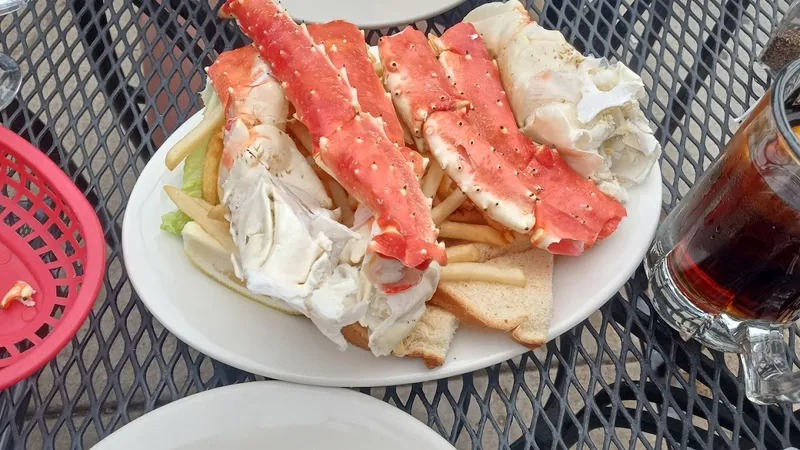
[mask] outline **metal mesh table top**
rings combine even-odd
[[[93,312],[72,342],[41,371],[0,395],[0,448],[87,448],[134,418],[173,400],[207,389],[259,378],[207,358],[178,340],[151,317],[132,289],[121,260],[120,229],[126,202],[139,173],[164,138],[197,109],[203,78],[197,67],[208,65],[219,52],[245,42],[233,23],[220,21],[207,0],[39,0],[18,13],[0,18],[0,50],[21,63],[24,83],[15,103],[0,113],[0,121],[42,149],[70,175],[94,205],[103,224],[108,247],[107,277]],[[744,396],[738,359],[683,341],[652,314],[641,269],[618,294],[595,315],[541,349],[474,373],[435,382],[364,390],[414,415],[462,449],[512,448],[782,448],[800,443],[800,424],[792,406],[766,407],[751,404]],[[582,51],[621,60],[643,76],[649,95],[645,108],[663,148],[663,211],[669,211],[714,159],[735,128],[735,120],[767,89],[767,75],[755,61],[772,27],[788,8],[786,0],[534,0],[527,2],[544,26],[559,30]],[[471,0],[418,26],[425,31],[440,30],[458,21],[481,1]],[[375,40],[381,31],[370,31],[367,39]]]

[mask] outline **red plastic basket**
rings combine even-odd
[[[39,369],[57,354],[75,334],[91,310],[103,280],[105,260],[105,243],[102,228],[92,207],[73,183],[48,157],[29,143],[9,130],[0,126],[0,299],[18,279],[29,283],[37,293],[32,297],[36,305],[30,307],[16,301],[0,311],[0,389],[5,389]]]

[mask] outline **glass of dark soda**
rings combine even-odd
[[[791,371],[790,352],[783,339],[783,330],[797,320],[800,313],[800,140],[793,127],[800,131],[800,59],[785,67],[776,77],[774,84],[744,121],[719,157],[661,225],[645,260],[654,306],[664,320],[686,339],[693,338],[714,349],[739,353],[744,367],[747,397],[756,403],[800,402],[800,373]]]

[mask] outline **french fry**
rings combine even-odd
[[[341,213],[341,223],[347,226],[352,226],[353,224],[354,215],[353,211],[350,207],[347,194],[340,184],[331,178],[330,178],[325,182],[331,194],[331,197],[336,207],[340,209]]]
[[[457,262],[443,267],[441,271],[440,281],[480,281],[497,283],[521,287],[525,287],[526,281],[525,275],[519,268],[507,267],[501,267],[484,263],[466,262]]]
[[[349,204],[351,210],[355,211],[358,207],[358,201],[353,195],[348,193],[348,206]]]
[[[441,197],[441,198],[445,198],[449,196],[453,191],[455,187],[452,181],[452,179],[447,176],[444,176],[437,190],[437,195]]]
[[[447,220],[454,222],[483,225],[486,225],[487,223],[484,216],[478,211],[473,209],[471,210],[458,209],[449,216]]]
[[[223,137],[221,132],[215,134],[210,138],[207,149],[203,167],[202,180],[202,198],[211,205],[215,205],[219,204],[218,184],[220,166],[223,150]]]
[[[475,262],[479,260],[481,255],[478,247],[474,244],[464,244],[462,245],[458,245],[446,248],[446,252],[448,264],[462,262]]]
[[[313,154],[313,140],[308,130],[304,124],[297,120],[291,120],[286,124],[289,131],[301,144],[304,149],[306,154]]]
[[[236,253],[238,250],[230,235],[229,228],[226,224],[220,221],[209,218],[208,215],[212,208],[210,204],[199,198],[192,197],[176,187],[166,185],[164,188],[167,194],[177,207],[199,225],[208,233],[213,237],[230,253]]]
[[[423,177],[421,183],[421,188],[424,195],[429,198],[432,198],[436,192],[438,187],[441,182],[444,173],[440,165],[432,159],[429,163],[429,167],[427,172]]]
[[[208,213],[208,217],[214,220],[222,221],[227,219],[224,217],[231,212],[224,204],[219,204],[211,208],[212,209]]]
[[[204,111],[204,115],[202,121],[183,138],[170,149],[165,158],[165,164],[170,171],[174,170],[202,141],[208,138],[222,127],[224,123],[224,111],[222,107],[215,108],[211,111]]]
[[[382,79],[383,77],[383,66],[381,62],[370,49],[369,44],[365,44],[367,49],[367,53],[374,70],[377,76]]]
[[[448,221],[443,221],[440,226],[439,238],[446,238],[464,240],[474,242],[481,242],[500,247],[504,247],[508,244],[503,235],[497,230],[487,225],[481,225],[467,224]]]
[[[456,189],[447,197],[432,209],[431,213],[434,223],[438,225],[459,208],[466,196],[458,189]]]

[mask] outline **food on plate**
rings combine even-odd
[[[492,227],[487,225],[481,225],[460,223],[456,222],[444,221],[440,226],[440,237],[445,238],[465,241],[480,242],[500,247],[504,247],[507,243],[503,233]]]
[[[448,264],[459,262],[473,262],[478,261],[481,257],[481,253],[478,247],[474,244],[463,244],[461,245],[455,245],[449,246],[446,250],[448,260]]]
[[[196,222],[218,242],[219,242],[226,251],[232,254],[238,251],[235,243],[231,237],[229,229],[223,222],[212,219],[207,216],[213,207],[201,199],[190,196],[183,191],[173,186],[165,186],[166,193],[176,206],[192,220]]]
[[[459,23],[439,37],[427,37],[412,28],[380,39],[377,49],[368,47],[359,28],[343,20],[305,26],[295,24],[283,10],[270,0],[229,0],[223,7],[224,15],[235,19],[254,44],[222,53],[208,69],[208,84],[201,95],[206,106],[202,123],[168,153],[167,167],[173,169],[183,160],[183,187],[164,187],[180,211],[163,216],[161,228],[182,236],[186,255],[198,269],[233,291],[278,310],[308,317],[322,333],[343,350],[349,342],[374,354],[421,358],[429,368],[442,365],[460,321],[506,332],[528,347],[545,343],[552,309],[553,254],[578,255],[615,231],[626,212],[621,204],[572,167],[557,149],[538,144],[529,138],[530,123],[515,117],[513,100],[529,95],[525,85],[507,96],[502,84],[508,76],[492,61],[493,48],[511,29],[487,37],[489,49],[472,23]],[[502,16],[528,26],[523,18],[512,19],[508,4],[483,10],[482,17]]]
[[[467,197],[458,189],[454,189],[449,195],[432,209],[432,218],[435,224],[440,224],[459,208]]]
[[[474,209],[469,209],[463,208],[463,204],[462,207],[453,212],[447,219],[452,222],[474,224],[483,225],[487,224],[485,216],[478,211]]]
[[[428,368],[434,368],[443,365],[448,350],[457,330],[459,323],[453,314],[444,309],[429,305],[420,319],[410,333],[393,350],[394,356],[422,358]],[[342,329],[344,337],[353,345],[368,350],[368,332],[361,324],[356,323]]]
[[[433,163],[423,178],[421,184],[422,191],[426,197],[430,198],[435,195],[444,177],[444,172],[439,164]]]
[[[523,232],[530,231],[534,223],[533,204],[521,182],[466,122],[461,111],[469,106],[469,101],[460,94],[446,77],[443,69],[432,52],[424,35],[409,26],[400,33],[379,39],[378,46],[385,73],[385,84],[403,121],[412,132],[418,148],[429,150],[444,171],[474,203],[485,211],[488,216],[516,231]]]
[[[662,151],[638,102],[645,96],[644,84],[641,78],[620,62],[612,63],[603,58],[584,56],[568,43],[560,31],[548,30],[531,20],[523,5],[516,0],[503,3],[486,3],[467,14],[464,21],[472,24],[485,42],[490,54],[496,61],[513,111],[524,134],[536,142],[555,146],[574,170],[596,182],[601,190],[624,202],[627,198],[626,189],[631,185],[643,183]]]
[[[225,119],[223,111],[220,109],[209,108],[200,124],[179,142],[174,146],[170,150],[166,156],[166,165],[169,170],[174,170],[196,147],[205,145],[203,143],[208,140],[211,135],[219,130]]]
[[[471,262],[457,262],[449,264],[442,269],[441,276],[441,282],[454,281],[483,281],[521,287],[525,287],[526,281],[525,273],[520,269],[516,267],[502,267],[483,263]]]
[[[379,48],[388,75],[386,81],[399,110],[415,111],[416,117],[402,115],[408,124],[422,130],[425,142],[438,162],[464,193],[492,220],[512,230],[530,235],[534,245],[555,253],[577,255],[612,233],[626,212],[623,206],[602,192],[591,182],[570,169],[555,150],[534,143],[520,132],[507,100],[498,69],[490,58],[482,40],[470,23],[460,23],[446,31],[441,38],[431,37],[431,46],[420,32],[410,27],[395,35],[381,38]],[[462,100],[469,101],[469,108],[462,104]]]
[[[30,307],[35,306],[35,302],[32,298],[36,292],[26,281],[17,281],[3,297],[0,301],[0,309],[5,309],[14,301],[18,301],[24,305]]]
[[[292,314],[301,314],[282,301],[272,297],[257,294],[247,288],[244,282],[235,275],[235,271],[230,252],[225,249],[219,242],[195,222],[189,222],[182,229],[182,235],[184,247],[184,252],[189,260],[202,272],[227,288],[245,297],[285,313]]]
[[[216,133],[209,138],[206,150],[206,154],[204,162],[201,184],[202,188],[202,198],[206,201],[215,206],[219,204],[218,181],[221,160],[223,151],[223,144],[222,133]]]
[[[536,221],[531,237],[535,245],[555,253],[576,255],[613,232],[626,211],[618,202],[605,195],[591,182],[570,169],[555,150],[535,143],[521,133],[516,124],[496,66],[489,56],[483,41],[471,24],[462,22],[446,31],[440,38],[431,37],[432,43],[439,53],[439,61],[454,84],[471,102],[474,108],[467,113],[467,118],[498,154],[515,172],[533,195]]]
[[[552,311],[552,283],[553,255],[538,249],[529,249],[522,252],[513,253],[488,260],[485,264],[502,270],[512,267],[519,269],[526,275],[527,281],[524,287],[504,285],[483,281],[447,281],[441,283],[431,303],[452,312],[461,322],[478,325],[494,329],[511,332],[513,337],[526,345],[535,346],[545,343]]]
[[[218,204],[211,208],[208,213],[208,217],[215,220],[227,220],[226,216],[230,214],[230,210],[226,206],[222,204]]]

